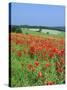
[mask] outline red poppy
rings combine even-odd
[[[23,40],[16,40],[16,44],[22,45],[24,43]]]
[[[58,49],[56,48],[52,48],[52,50],[54,53],[58,52]]]
[[[28,68],[30,69],[34,66],[32,64],[28,64]]]
[[[35,61],[35,65],[38,66],[40,65],[38,61]]]
[[[52,81],[48,81],[47,85],[53,85],[53,82]]]
[[[27,54],[27,50],[28,49],[24,48],[24,53]]]
[[[47,69],[50,65],[50,63],[46,63],[46,67]]]
[[[49,52],[48,54],[51,59],[54,55],[54,53],[53,52]]]
[[[64,49],[62,49],[58,51],[58,55],[61,56],[65,55],[64,54]]]
[[[22,51],[19,50],[17,53],[18,57],[21,57],[22,55]]]
[[[35,54],[35,47],[33,46],[30,47],[30,52],[31,54]]]
[[[43,75],[42,74],[42,72],[38,72],[38,76],[40,79]]]
[[[40,52],[42,50],[42,46],[39,46],[38,49]]]
[[[60,61],[62,63],[64,63],[65,61],[62,57]]]
[[[64,55],[65,51],[64,53],[64,48],[62,48],[61,51],[61,55]]]

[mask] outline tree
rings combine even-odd
[[[11,27],[11,32],[20,33],[22,33],[21,27],[19,26],[14,26],[16,25],[12,26]]]

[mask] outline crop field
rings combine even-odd
[[[14,87],[19,87],[24,86],[22,87],[31,86],[36,86],[49,85],[64,84],[65,82],[65,39],[64,32],[58,33],[59,34],[54,34],[39,32],[34,31],[30,30],[23,30],[23,33],[12,33],[10,34],[11,40],[11,53],[10,53],[11,58],[10,62],[11,60],[11,86]]]

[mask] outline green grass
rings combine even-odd
[[[44,32],[40,32],[34,31],[27,29],[22,29],[22,32],[25,34],[31,34],[36,36],[37,35],[44,37],[47,37],[52,36],[56,38],[60,38],[58,37],[63,38],[65,36],[65,32],[53,30],[43,29],[45,30],[45,34]],[[49,32],[49,34],[46,33]],[[53,33],[57,32],[56,33],[56,34]],[[59,32],[60,32],[60,33],[59,34]]]

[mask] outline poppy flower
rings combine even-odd
[[[18,45],[22,45],[24,42],[21,40],[16,40],[16,44]]]
[[[55,46],[55,48],[52,48],[52,50],[54,53],[58,52],[58,50]]]
[[[28,64],[28,68],[30,69],[34,66],[32,64]]]
[[[50,65],[50,63],[46,63],[46,67],[47,69]]]
[[[38,49],[40,52],[42,50],[42,46],[39,46]]]
[[[47,85],[53,85],[53,82],[52,81],[48,81]]]
[[[51,58],[55,55],[53,54],[55,53],[51,52],[47,54],[49,55],[49,57]]]
[[[33,46],[30,47],[30,52],[31,54],[35,54],[35,47]]]
[[[22,55],[22,51],[19,50],[17,53],[18,57],[21,57]]]
[[[62,63],[64,63],[65,61],[62,57],[60,61]]]
[[[64,54],[64,49],[62,49],[58,51],[58,55],[61,56],[65,55]]]
[[[38,61],[35,61],[35,65],[38,66],[40,65]]]
[[[42,72],[38,72],[38,76],[40,79],[43,75],[42,74]]]

